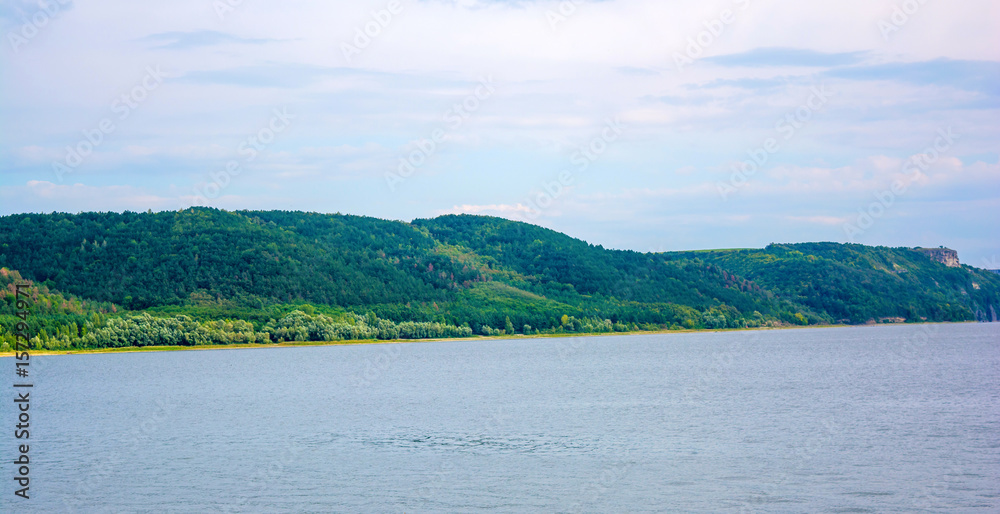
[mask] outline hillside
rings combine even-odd
[[[89,321],[99,321],[104,313],[113,315],[119,311],[118,307],[110,303],[84,300],[77,297],[50,290],[47,286],[31,284],[26,290],[22,290],[22,298],[31,302],[31,316],[23,320],[17,316],[17,290],[15,285],[29,283],[16,271],[0,267],[0,326],[0,344],[7,348],[13,347],[14,342],[15,326],[20,322],[25,322],[28,328],[27,333],[68,341],[73,336],[78,336],[82,327]]]
[[[765,249],[698,252],[643,253],[605,249],[548,229],[498,218],[462,215],[401,222],[354,216],[278,211],[226,211],[198,208],[176,212],[142,213],[25,214],[0,217],[0,267],[16,271],[40,287],[95,304],[121,306],[125,312],[110,313],[112,318],[149,314],[155,320],[182,316],[196,324],[239,319],[252,334],[235,340],[277,340],[281,321],[295,313],[294,323],[314,326],[282,332],[289,337],[347,333],[329,328],[335,325],[381,327],[380,337],[394,334],[387,324],[421,323],[466,330],[477,333],[557,331],[578,332],[675,328],[730,328],[783,324],[856,323],[892,318],[920,321],[961,321],[992,318],[1000,309],[1000,276],[970,267],[949,268],[914,250],[828,243],[772,245]],[[74,320],[81,341],[87,328]]]
[[[902,317],[909,321],[931,320],[936,321],[993,320],[1000,311],[997,276],[989,271],[966,266],[952,268],[929,259],[925,253],[909,248],[868,247],[856,244],[805,243],[801,244],[771,245],[765,249],[669,254],[668,258],[684,261],[695,256],[755,281],[784,298],[828,314],[838,321],[849,323],[863,323],[870,319],[886,317]]]

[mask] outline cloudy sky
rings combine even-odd
[[[776,0],[580,0],[550,1],[426,0],[173,0],[167,3],[144,0],[0,0],[0,214],[59,211],[175,210],[198,204],[231,209],[282,209],[349,213],[404,220],[460,212],[494,215],[540,224],[607,247],[652,251],[763,246],[772,242],[835,241],[896,246],[949,246],[971,265],[1000,268],[1000,4],[994,0],[843,0],[835,3]]]

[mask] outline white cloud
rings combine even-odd
[[[489,205],[467,205],[455,206],[450,209],[439,211],[437,215],[452,214],[485,214],[503,217],[515,215],[519,215],[521,219],[525,215],[535,212],[528,206],[521,204],[512,205],[506,204],[493,204]]]
[[[76,3],[17,53],[2,50],[0,157],[2,213],[20,210],[166,208],[238,155],[239,143],[260,130],[272,109],[287,107],[298,116],[293,126],[248,167],[216,205],[300,208],[299,197],[338,198],[333,210],[410,218],[440,211],[512,215],[526,213],[529,194],[569,165],[570,155],[615,115],[628,126],[623,138],[538,219],[588,225],[596,237],[618,238],[616,229],[601,220],[645,226],[631,242],[661,232],[673,222],[712,230],[714,219],[769,233],[760,222],[822,226],[851,213],[860,201],[902,177],[902,162],[932,143],[937,129],[952,126],[964,136],[953,150],[916,178],[911,198],[986,198],[997,181],[998,95],[989,91],[991,67],[970,72],[971,85],[934,74],[934,68],[893,72],[890,66],[938,59],[999,61],[995,30],[1000,23],[1000,4],[994,1],[928,2],[886,42],[877,25],[892,14],[893,1],[847,0],[840,2],[644,0],[585,2],[553,30],[545,14],[560,2],[412,1],[361,53],[347,62],[340,51],[385,3],[312,0],[279,3],[248,0],[220,20],[209,0],[180,0],[164,5],[118,1]],[[730,203],[720,201],[715,186],[748,151],[775,134],[775,122],[802,104],[815,84],[825,84],[839,92]],[[443,125],[443,116],[489,74],[496,80],[496,93],[456,130],[448,131],[434,160],[408,181],[403,193],[389,194],[382,180],[402,153]],[[855,75],[832,76],[826,66],[763,64],[739,66],[709,59],[765,48],[854,55]],[[79,185],[57,185],[50,164],[108,116],[116,121],[116,131],[68,178]],[[733,8],[737,18],[684,73],[678,73],[673,58],[726,8]],[[160,66],[170,78],[121,121],[112,103],[140,83],[148,66]],[[988,162],[962,165],[971,154]],[[277,189],[287,197],[260,200]]]
[[[822,216],[788,216],[784,219],[795,222],[825,225],[840,226],[852,220],[848,217]]]
[[[36,205],[59,206],[57,210],[67,212],[109,210],[138,210],[174,208],[172,199],[150,193],[140,188],[124,185],[98,186],[89,186],[82,184],[62,185],[47,181],[32,180],[21,186],[0,186],[0,197],[21,207],[23,211],[34,212],[49,210],[35,208]]]

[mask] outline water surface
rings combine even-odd
[[[653,512],[1000,512],[1000,324],[963,324],[406,344],[36,357],[32,411],[32,500],[16,500],[8,479],[0,508],[4,512]],[[15,446],[11,429],[0,436],[5,457]],[[5,399],[3,424],[13,427],[12,403]],[[13,359],[0,359],[0,369],[13,369]]]

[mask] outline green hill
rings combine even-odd
[[[381,338],[454,336],[475,333],[591,332],[679,328],[732,328],[782,324],[855,323],[894,318],[912,321],[962,321],[993,318],[1000,309],[1000,276],[970,267],[950,268],[910,249],[824,243],[772,245],[765,249],[656,253],[610,250],[537,226],[492,217],[446,216],[407,223],[356,216],[277,211],[226,211],[196,208],[177,212],[142,213],[24,214],[0,217],[0,268],[15,270],[38,286],[98,306],[109,319],[74,319],[70,345],[111,345],[86,335],[118,330],[114,345],[138,344],[136,334],[157,330],[167,335],[145,343],[241,342],[362,335]],[[53,325],[69,325],[41,312]]]
[[[698,257],[759,283],[782,297],[825,313],[839,321],[850,323],[863,323],[868,320],[886,317],[902,317],[909,321],[942,321],[991,320],[999,309],[997,276],[988,271],[967,266],[955,268],[931,260],[924,254],[909,248],[870,247],[854,244],[818,243],[799,244],[771,245],[765,249],[697,253]],[[690,258],[692,254],[681,252],[668,255],[680,261]]]

